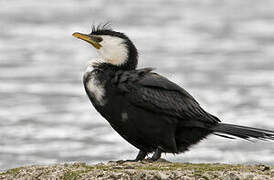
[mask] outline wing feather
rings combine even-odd
[[[196,124],[200,124],[196,121],[210,124],[220,122],[218,118],[208,113],[200,107],[199,103],[185,90],[176,84],[164,77],[152,72],[151,73],[152,69],[148,68],[144,69],[136,70],[130,72],[120,74],[119,81],[117,84],[118,89],[125,94],[125,96],[132,105],[140,107],[149,111],[165,115],[176,117],[184,121],[190,122],[187,125]]]

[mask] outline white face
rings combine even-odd
[[[99,54],[100,58],[101,59],[105,62],[115,65],[120,65],[126,62],[128,58],[128,50],[125,43],[125,40],[121,38],[107,35],[98,35],[103,39],[100,43],[101,47],[98,49],[96,49]]]

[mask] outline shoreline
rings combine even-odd
[[[220,164],[219,163],[213,164],[174,163],[165,161],[151,162],[148,160],[138,162],[128,162],[120,161],[96,164],[94,165],[88,165],[84,163],[41,165],[35,165],[10,169],[0,173],[0,180],[22,179],[20,180],[29,179],[61,179],[65,180],[80,179],[150,179],[185,179],[189,180],[204,179],[222,179],[226,180],[247,179],[274,179],[274,166],[270,166],[261,164],[262,165]]]

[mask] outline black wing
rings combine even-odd
[[[151,68],[146,68],[138,70],[122,72],[123,71],[117,72],[113,80],[113,81],[117,86],[120,92],[125,94],[124,95],[132,105],[137,106],[156,113],[163,114],[176,117],[184,121],[192,122],[193,123],[186,123],[194,126],[196,122],[198,126],[202,122],[212,124],[214,124],[221,121],[218,118],[208,113],[202,109],[197,101],[185,90],[176,84],[170,81],[166,78],[157,74],[158,73],[153,73]]]

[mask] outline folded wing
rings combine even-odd
[[[221,121],[218,118],[208,113],[200,107],[199,103],[186,91],[182,88],[176,84],[164,77],[152,72],[152,68],[146,68],[144,69],[136,70],[129,72],[117,72],[114,78],[113,82],[118,86],[119,92],[124,94],[124,96],[132,105],[137,106],[146,110],[154,112],[160,114],[175,117],[179,119],[180,124],[185,126],[196,127],[200,127],[211,126]]]

